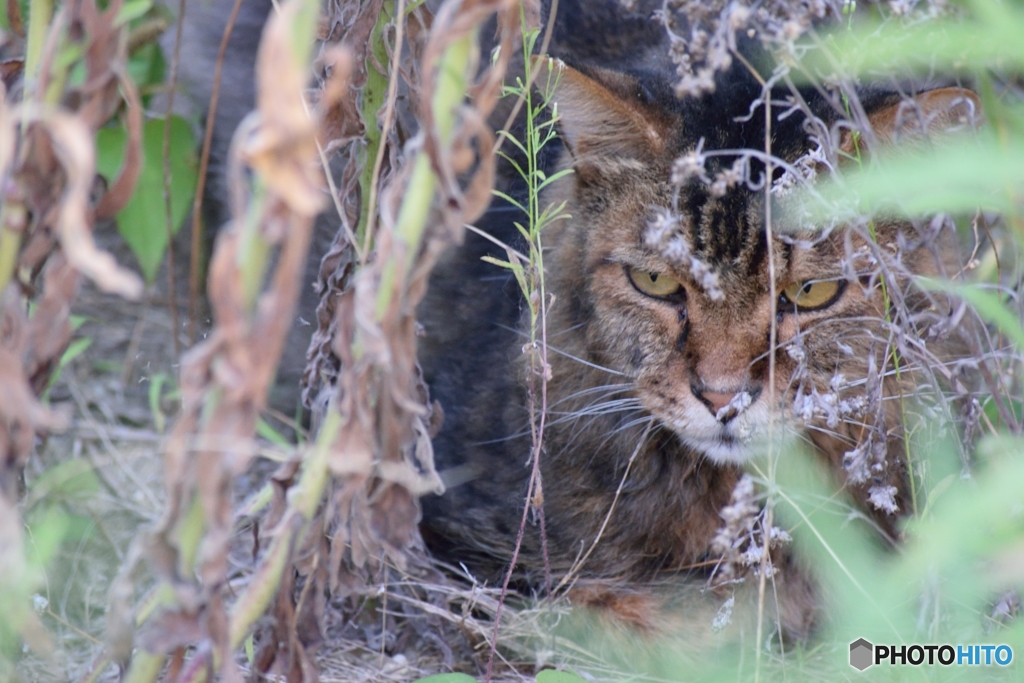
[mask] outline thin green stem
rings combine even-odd
[[[195,565],[205,526],[204,512],[198,495],[194,495],[189,502],[185,517],[181,519],[176,527],[175,532],[179,555],[178,569],[182,576],[191,576],[195,571]]]
[[[141,649],[136,651],[132,658],[131,665],[125,678],[125,683],[151,683],[156,680],[163,667],[166,657],[165,655],[151,653]]]
[[[874,608],[881,619],[892,631],[897,638],[902,641],[902,637],[899,630],[889,617],[887,610],[883,609],[876,600],[874,594],[865,587],[836,551],[830,542],[810,519],[803,509],[781,488],[777,488],[772,492],[777,495],[795,511],[836,565],[867,602]]]
[[[4,205],[0,210],[0,293],[4,290],[13,276],[17,261],[20,245],[21,232],[13,230],[7,227],[14,211],[23,211],[21,205],[13,206]]]
[[[377,123],[378,113],[384,108],[388,95],[389,80],[387,72],[382,72],[378,67],[389,63],[384,34],[387,25],[394,15],[394,0],[387,0],[382,6],[370,38],[371,51],[365,62],[366,81],[361,94],[361,114],[365,127],[365,145],[360,156],[362,171],[360,179],[360,191],[363,198],[355,234],[357,242],[362,244],[361,252],[364,256],[368,254],[372,245],[372,225],[374,218],[371,212],[374,208],[376,192],[375,186],[379,172],[379,164],[375,161],[381,157],[381,151],[387,131],[380,128]],[[395,49],[400,50],[401,46],[396,44]],[[393,79],[398,74],[392,74]]]
[[[774,241],[772,217],[771,181],[765,184],[765,204],[764,215],[769,287],[770,317],[768,368],[769,401],[771,405],[775,404],[776,345],[778,340],[777,315],[778,294],[776,290],[776,271],[774,257]],[[761,520],[762,542],[762,552],[758,585],[757,616],[755,648],[755,683],[760,680],[765,599],[768,568],[770,564],[771,530],[774,519],[773,499],[768,495]],[[771,89],[767,83],[762,82],[765,124],[764,144],[766,164],[765,176],[772,179],[772,126]],[[774,489],[776,472],[774,447],[774,430],[775,422],[774,417],[768,421],[767,466],[770,486]]]
[[[30,0],[29,11],[29,21],[27,30],[25,64],[26,90],[33,92],[39,80],[39,70],[47,33],[52,19],[54,8],[54,0]]]
[[[266,199],[266,189],[260,175],[255,175],[253,179],[250,198],[239,236],[238,265],[242,285],[243,301],[247,311],[251,313],[254,309],[264,278],[271,254],[270,246],[259,229]]]
[[[413,169],[396,222],[395,235],[402,258],[400,263],[393,258],[384,265],[377,295],[375,314],[381,321],[392,300],[396,280],[405,278],[413,262],[412,256],[417,249],[429,217],[437,182],[429,157],[423,151],[419,151],[413,164]],[[457,120],[457,109],[465,94],[467,86],[467,73],[477,33],[471,30],[467,35],[451,43],[445,51],[439,64],[437,81],[431,105],[438,138],[443,148],[449,143]]]
[[[283,529],[284,533],[276,534],[269,550],[266,560],[238,600],[230,618],[230,643],[233,648],[240,646],[248,635],[256,621],[262,616],[279,587],[281,578],[291,556],[292,548],[301,543],[322,499],[330,478],[328,464],[332,446],[341,427],[341,417],[339,411],[331,409],[327,414],[310,457],[305,462],[301,476],[290,503],[293,510],[300,515],[298,519],[292,518],[293,527]]]

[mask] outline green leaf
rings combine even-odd
[[[863,74],[896,66],[929,73],[968,69],[979,70],[987,67],[1024,68],[1024,41],[1019,40],[1024,31],[1024,14],[1016,3],[1001,3],[985,0],[971,3],[974,17],[966,20],[945,19],[908,26],[898,21],[865,22],[854,27],[852,31],[840,31],[829,37],[831,55],[812,55],[807,61],[813,72],[829,72],[837,66],[849,74]]]
[[[553,670],[545,670],[538,673],[536,677],[537,683],[586,683],[583,678],[575,674],[569,672]]]
[[[120,374],[123,369],[123,363],[119,361],[100,359],[96,359],[91,364],[93,369],[100,373],[113,374]]]
[[[566,168],[546,178],[538,187],[538,192],[542,190],[550,184],[574,172],[573,168]]]
[[[905,549],[895,570],[905,586],[934,571],[944,578],[944,593],[955,602],[973,602],[998,589],[999,579],[990,572],[979,572],[978,568],[985,565],[986,559],[1007,562],[1007,558],[1021,542],[1020,506],[1021,492],[1024,488],[1024,441],[1017,437],[997,436],[984,438],[976,449],[984,465],[979,467],[970,481],[956,479],[935,504],[930,518],[910,524],[907,531],[912,540]]]
[[[996,400],[994,397],[984,402],[983,412],[990,422],[997,427],[1001,427],[1004,423]],[[1003,402],[1007,410],[1012,414],[1014,418],[1019,420],[1024,413],[1024,403],[1018,399],[1010,397],[1004,397]]]
[[[847,175],[842,182],[830,182],[820,189],[820,195],[826,201],[808,200],[805,207],[814,221],[826,221],[835,216],[838,207],[850,207],[862,213],[881,208],[902,215],[916,216],[939,212],[971,212],[980,207],[1003,212],[1013,212],[1019,199],[1014,193],[1024,182],[1024,142],[1000,143],[994,136],[981,134],[977,138],[967,137],[947,141],[923,152],[912,153],[902,149],[891,150],[889,154],[880,155],[877,166]]]
[[[150,411],[153,417],[155,427],[158,432],[163,433],[166,426],[166,416],[162,410],[161,401],[163,393],[163,387],[167,384],[170,379],[167,373],[161,372],[153,376],[150,381],[148,393],[148,400]]]
[[[266,439],[275,445],[285,448],[289,448],[294,445],[282,434],[262,418],[260,418],[257,423],[256,433],[260,436]]]
[[[934,505],[956,480],[956,474],[949,474],[941,480],[928,492],[925,507],[921,515],[922,518],[927,518],[929,512]]]
[[[85,45],[80,42],[69,42],[60,45],[57,50],[54,60],[54,68],[58,71],[68,69],[84,56],[85,52]]]
[[[167,235],[164,202],[163,164],[162,160],[164,124],[162,118],[145,122],[143,134],[143,161],[139,179],[132,197],[117,217],[119,232],[133,251],[147,280],[151,282],[155,277],[167,246]],[[180,117],[172,117],[170,129],[169,160],[172,231],[176,233],[185,218],[196,186],[197,170],[194,136],[188,123]],[[116,178],[122,166],[128,133],[123,126],[101,129],[97,134],[97,171],[111,180]]]
[[[494,257],[487,255],[481,257],[482,261],[507,269],[514,270],[517,266],[512,263],[507,261],[503,261]]]
[[[126,24],[145,15],[153,6],[152,0],[128,0],[122,6],[117,15],[114,22],[115,26]]]
[[[43,396],[44,400],[48,398],[50,390],[58,382],[63,371],[66,366],[90,347],[93,341],[92,338],[85,337],[73,340],[68,346],[62,355],[46,386]]]
[[[64,512],[57,506],[49,506],[28,520],[29,531],[26,555],[30,564],[40,568],[45,567],[52,559],[54,554],[69,533],[71,522],[71,516]]]
[[[506,201],[514,206],[518,208],[524,213],[528,213],[527,209],[520,203],[509,195],[505,193],[498,190],[492,190],[493,195],[502,199]]]
[[[128,72],[135,84],[141,88],[162,83],[165,75],[166,65],[160,46],[154,42],[137,49],[130,57],[128,63]]]
[[[527,150],[524,144],[517,139],[513,134],[509,133],[505,136],[505,140],[511,143],[525,155],[528,154]],[[505,158],[511,160],[510,158],[503,153],[502,154]],[[520,174],[525,177],[524,172],[520,170]]]
[[[99,492],[100,485],[93,466],[89,461],[80,458],[65,461],[51,467],[31,483],[24,503],[25,509],[30,509],[43,499],[60,500],[81,500],[91,498]]]
[[[91,346],[93,339],[88,338],[80,338],[75,340],[70,343],[61,358],[59,365],[61,369]]]
[[[444,674],[438,674],[419,679],[413,683],[477,683],[475,678],[462,673],[448,673]]]

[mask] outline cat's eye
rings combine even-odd
[[[652,272],[637,268],[630,267],[627,271],[632,284],[641,292],[649,296],[660,298],[670,298],[680,294],[683,288],[679,281],[663,273]]]
[[[844,281],[828,280],[826,281],[807,281],[794,283],[784,288],[780,297],[780,303],[785,306],[794,306],[801,311],[810,311],[824,308],[834,303],[839,297],[842,292]]]

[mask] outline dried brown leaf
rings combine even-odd
[[[232,483],[253,457],[252,437],[290,327],[312,230],[312,219],[323,203],[322,176],[317,166],[316,123],[306,112],[302,98],[307,69],[293,43],[299,3],[291,2],[267,22],[257,64],[258,110],[244,122],[233,155],[232,190],[235,196],[236,222],[220,235],[210,267],[208,291],[215,327],[206,340],[186,356],[181,375],[182,413],[169,441],[166,459],[170,506],[157,539],[163,549],[164,563],[179,556],[175,526],[187,517],[190,500],[198,500],[203,512],[203,530],[196,567],[201,581],[192,584],[201,624],[221,662],[222,680],[237,680],[239,675],[230,652],[230,621],[225,607],[230,545],[234,529]],[[302,644],[296,641],[289,580],[278,586],[261,584],[277,580],[261,571],[250,587],[251,595],[273,596],[276,588],[278,622],[286,629],[260,648],[258,668],[283,671],[290,680],[312,680],[316,677]],[[285,493],[297,472],[293,465],[277,477],[272,515],[281,521],[270,532],[288,544],[281,548],[291,556],[306,520],[287,504]],[[261,241],[260,249],[275,250],[270,276],[255,272],[266,285],[254,302],[243,284],[263,262],[251,258],[251,244]],[[239,167],[243,159],[254,169],[260,202],[243,206],[249,188]],[[201,670],[210,654],[204,652],[189,662],[182,675]],[[271,604],[235,605],[242,610],[271,608]],[[317,534],[308,535],[315,549]],[[162,652],[175,643],[164,642]]]
[[[305,86],[308,78],[307,65],[298,60],[301,53],[293,43],[293,18],[302,7],[293,1],[284,6],[279,14],[271,17],[266,27],[257,60],[257,102],[261,123],[244,144],[243,156],[250,165],[257,170],[294,211],[305,216],[314,216],[320,211],[324,203],[322,174],[314,163],[317,158],[314,122],[304,106]],[[343,68],[352,62],[342,59],[336,66]],[[339,72],[338,79],[347,80],[347,74]]]
[[[54,151],[65,175],[65,186],[57,212],[56,222],[62,248],[70,263],[79,271],[91,279],[103,290],[133,299],[141,295],[143,285],[140,277],[120,267],[111,255],[98,249],[92,239],[90,221],[90,195],[95,166],[95,158],[92,133],[81,118],[63,113],[41,114],[30,108],[26,113],[28,118],[45,129],[52,141]]]
[[[114,23],[123,5],[123,0],[111,0],[104,11],[100,11],[95,0],[81,0],[72,24],[80,24],[88,40],[85,56],[86,75],[83,83],[77,90],[82,100],[77,113],[83,123],[94,131],[105,124],[114,114],[120,105],[121,97],[118,91],[119,75],[127,72],[126,51],[127,40],[122,27]]]
[[[26,34],[22,18],[20,5],[18,0],[7,0],[6,5],[6,10],[8,22],[11,29],[18,37],[25,38]]]
[[[61,253],[57,252],[50,257],[44,269],[42,296],[38,301],[34,314],[28,324],[26,349],[24,357],[24,366],[27,377],[36,395],[41,395],[50,381],[52,372],[59,362],[70,340],[71,333],[70,316],[70,306],[77,296],[79,277],[77,271],[69,264]]]
[[[139,646],[152,653],[168,652],[180,647],[185,647],[206,639],[209,635],[199,614],[185,612],[181,610],[168,610],[160,613],[148,621],[140,631],[136,639]]]
[[[61,431],[67,427],[69,417],[64,413],[49,409],[36,398],[25,371],[25,357],[28,352],[29,325],[17,286],[9,285],[0,298],[0,387],[4,387],[0,394],[0,495],[5,495],[12,500],[16,499],[20,483],[20,472],[32,451],[36,434],[46,431]]]
[[[320,121],[318,137],[323,146],[343,144],[362,137],[364,129],[359,110],[357,97],[358,92],[352,85],[352,51],[335,45],[327,51],[322,60],[328,71],[328,77],[320,90],[314,92],[316,106],[320,114]]]
[[[142,134],[143,120],[142,105],[133,81],[129,78],[123,76],[120,80],[127,107],[127,126],[128,136],[124,162],[120,174],[103,195],[95,210],[96,217],[102,219],[114,217],[129,201],[134,191],[142,166]]]
[[[0,80],[6,89],[10,90],[22,75],[24,70],[24,60],[20,58],[13,58],[0,61]],[[15,2],[17,0],[8,0]]]
[[[380,230],[375,237],[375,258],[352,277],[350,255],[340,237],[321,268],[321,281],[326,285],[318,313],[319,329],[310,350],[316,369],[307,379],[330,382],[336,376],[334,405],[341,414],[343,426],[332,448],[331,467],[339,481],[326,514],[330,515],[332,590],[353,590],[361,584],[360,576],[385,557],[398,566],[404,566],[409,549],[417,545],[418,496],[442,488],[435,471],[427,424],[432,421],[429,401],[416,364],[414,310],[424,293],[429,272],[443,243],[451,239],[438,230],[424,245],[408,245],[394,236],[394,219],[404,196],[410,165],[395,173],[382,193]],[[464,222],[487,208],[493,177],[493,158],[477,158],[477,149],[491,150],[494,136],[484,121],[497,99],[506,57],[472,88],[472,105],[461,106],[452,146],[437,140],[429,112],[422,112],[425,137],[422,148],[442,177],[442,192],[429,223],[447,225],[456,239]],[[510,2],[444,3],[428,33],[418,32],[428,43],[426,48],[409,48],[423,54],[423,65],[415,71],[423,81],[415,85],[420,102],[431,102],[437,65],[448,44],[467,35],[498,9],[511,16],[518,5]],[[403,272],[412,258],[409,278],[390,278],[391,291],[380,293],[386,267]],[[377,303],[383,295],[390,302],[382,316]],[[316,384],[307,383],[307,401]],[[324,355],[327,348],[333,351],[333,360]],[[334,342],[329,348],[326,341],[332,334]],[[386,141],[394,131],[384,131]]]

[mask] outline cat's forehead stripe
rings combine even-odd
[[[766,254],[766,247],[762,218],[760,214],[762,204],[749,192],[742,189],[734,190],[721,197],[710,197],[702,187],[691,187],[686,199],[680,203],[684,209],[683,224],[694,256],[712,264],[752,272],[759,267]]]

